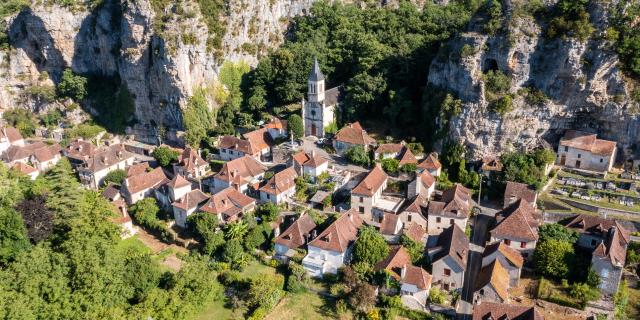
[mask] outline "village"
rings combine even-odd
[[[6,166],[35,180],[66,157],[83,186],[96,191],[111,202],[117,215],[112,221],[121,226],[123,239],[143,235],[188,251],[211,245],[216,233],[239,241],[250,255],[270,268],[288,268],[306,283],[330,283],[330,290],[314,289],[335,298],[348,292],[363,292],[358,304],[375,303],[376,297],[396,297],[407,318],[423,315],[464,319],[611,319],[616,293],[638,277],[627,262],[627,251],[638,239],[635,221],[640,217],[637,164],[616,163],[616,142],[600,139],[594,134],[569,129],[550,151],[556,152],[554,160],[541,166],[548,180],[541,188],[508,180],[497,196],[486,191],[504,168],[498,156],[488,157],[476,166],[480,179],[479,191],[448,181],[438,154],[421,150],[408,142],[373,138],[360,122],[348,123],[332,133],[341,98],[341,87],[325,89],[325,78],[316,60],[308,78],[308,92],[300,107],[303,135],[295,138],[292,122],[274,117],[255,131],[217,137],[216,152],[206,152],[187,145],[145,144],[103,132],[90,139],[76,138],[63,144],[50,133],[50,139],[23,139],[18,129],[7,126],[0,128],[0,156]],[[587,263],[570,263],[569,270],[557,272],[555,246],[550,246],[560,233],[574,236],[569,249]],[[247,267],[246,254],[231,252],[230,240],[221,249],[229,270]],[[164,216],[151,223],[135,215],[152,202]],[[250,246],[244,244],[255,228],[269,229],[270,235]],[[193,226],[206,217],[214,217],[208,231]],[[584,272],[572,284],[566,282],[573,272]]]

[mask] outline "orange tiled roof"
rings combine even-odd
[[[351,209],[343,213],[343,214],[314,239],[308,244],[310,245],[325,250],[343,253],[345,252],[351,243],[356,240],[359,227],[363,224],[362,220],[356,209]]]
[[[281,234],[275,239],[275,243],[285,246],[291,249],[299,248],[305,245],[308,238],[310,232],[315,229],[316,225],[312,218],[308,215],[303,215],[299,218]]]
[[[18,171],[24,174],[28,174],[27,175],[38,171],[37,169],[29,165],[22,162],[17,162],[13,165],[13,169]]]
[[[402,282],[414,285],[419,288],[423,290],[430,288],[432,279],[432,276],[422,268],[418,266],[410,265],[412,264],[408,264],[404,267],[406,268],[404,278],[403,276]]]
[[[243,137],[249,141],[259,150],[264,150],[269,148],[275,144],[268,131],[267,127],[259,129],[243,134]]]
[[[215,178],[232,183],[235,183],[241,185],[249,181],[254,177],[259,175],[265,172],[267,168],[253,157],[245,155],[244,156],[225,163],[220,171],[215,176]]]
[[[538,240],[538,233],[537,229],[539,224],[539,216],[534,209],[526,200],[520,199],[496,214],[497,225],[491,230],[491,235],[495,237],[528,241],[534,241]]]
[[[472,320],[489,320],[487,319],[504,320],[508,319],[513,320],[545,320],[541,313],[537,310],[535,306],[522,306],[503,303],[483,302],[482,303],[473,307],[473,316]]]
[[[0,141],[5,140],[5,139],[11,144],[17,142],[15,141],[23,140],[23,138],[18,129],[11,127],[7,127],[3,128],[0,128]]]
[[[172,205],[175,207],[185,210],[196,208],[208,199],[208,196],[198,189],[196,189],[191,191],[186,194],[181,198],[173,202]]]
[[[220,222],[230,222],[235,221],[238,214],[242,212],[245,207],[255,204],[255,200],[245,195],[233,188],[229,187],[211,196],[205,205],[200,208],[201,211],[216,214],[221,214],[224,221]]]
[[[238,138],[234,136],[227,135],[219,137],[218,146],[221,149],[236,150],[249,155],[253,155],[259,152],[261,149],[254,145],[251,141]]]
[[[278,195],[291,189],[291,188],[295,188],[295,178],[298,176],[293,167],[289,167],[273,175],[266,184],[260,188],[260,191],[275,195]]]
[[[364,146],[365,145],[373,144],[376,141],[368,135],[358,122],[354,122],[345,126],[336,133],[335,140],[351,144]]]
[[[506,245],[501,241],[497,241],[497,242],[487,245],[483,253],[483,257],[487,257],[497,251],[516,267],[521,268],[524,263],[524,259],[520,252]]]
[[[147,189],[156,187],[160,185],[169,181],[161,167],[154,169],[154,170],[133,176],[125,179],[124,184],[131,195]]]
[[[388,177],[386,173],[382,170],[380,166],[375,166],[367,175],[356,187],[351,190],[352,194],[362,195],[367,196],[371,196],[381,188]]]
[[[502,300],[505,301],[509,298],[508,290],[509,288],[509,275],[507,271],[498,261],[494,260],[493,262],[486,266],[481,269],[476,282],[476,287],[475,291],[477,291],[488,285],[490,285]]]
[[[399,281],[401,280],[401,269],[406,265],[411,263],[411,258],[409,254],[404,247],[400,245],[396,245],[391,247],[388,254],[386,258],[375,265],[374,270],[378,271],[383,270],[389,271],[392,277]]]
[[[427,170],[436,170],[441,168],[442,166],[441,164],[434,153],[431,153],[421,162],[417,165],[417,168],[419,168]]]
[[[505,191],[504,195],[505,203],[508,203],[507,199],[520,199],[520,198],[525,200],[531,204],[535,203],[536,199],[536,191],[531,189],[528,185],[521,183],[516,182],[508,181],[506,185]]]

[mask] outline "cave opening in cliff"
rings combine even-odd
[[[498,71],[499,69],[498,64],[496,60],[492,58],[488,58],[484,60],[482,71],[483,69],[483,73],[487,73],[489,71]]]

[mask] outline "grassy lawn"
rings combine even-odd
[[[266,318],[268,320],[284,319],[301,320],[317,320],[330,318],[333,319],[337,317],[335,313],[334,303],[330,300],[310,291],[302,293],[287,295],[274,309]]]
[[[117,246],[117,250],[119,250],[122,252],[131,249],[142,252],[148,253],[152,253],[150,248],[148,248],[140,239],[139,240],[137,235],[135,235],[131,237],[126,239],[119,242]]]
[[[224,307],[224,300],[214,300],[206,307],[202,313],[195,317],[195,320],[218,320],[231,319],[232,317],[233,311],[229,309]]]

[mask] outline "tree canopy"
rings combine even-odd
[[[387,255],[389,250],[388,246],[383,236],[376,230],[372,227],[367,226],[360,229],[359,235],[354,245],[353,254],[354,262],[363,262],[371,266],[372,266],[384,259]]]

